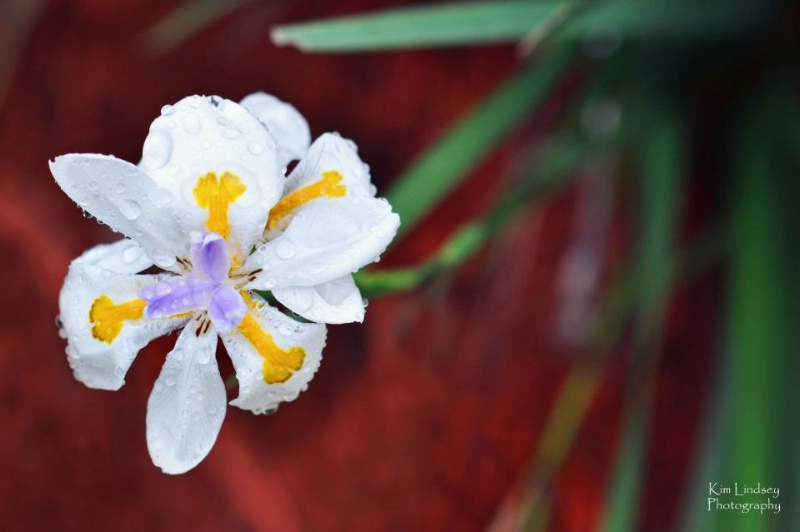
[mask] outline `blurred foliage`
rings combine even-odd
[[[419,156],[397,180],[387,195],[402,217],[405,236],[490,152],[543,105],[566,77],[579,73],[583,84],[550,136],[532,143],[506,192],[485,215],[462,226],[427,261],[403,269],[363,271],[355,277],[365,296],[373,297],[419,288],[437,276],[449,274],[472,258],[519,213],[534,207],[580,174],[586,161],[617,160],[628,163],[615,168],[623,190],[631,196],[636,238],[627,265],[614,274],[595,309],[596,325],[555,403],[542,439],[492,527],[546,529],[550,506],[543,494],[569,450],[603,375],[611,348],[632,324],[634,340],[629,359],[627,404],[617,458],[599,528],[614,530],[640,529],[640,497],[644,494],[651,413],[665,322],[674,291],[712,266],[726,273],[727,314],[717,323],[722,339],[713,362],[695,463],[678,520],[670,526],[686,530],[800,530],[800,429],[792,408],[800,399],[800,307],[800,222],[798,172],[800,165],[800,107],[798,103],[798,9],[792,2],[746,0],[542,1],[439,3],[281,26],[273,30],[273,41],[314,53],[515,43],[536,57],[522,59],[519,71]],[[780,516],[707,511],[708,482],[778,485],[784,510]],[[720,208],[699,223],[686,220],[685,204],[691,189],[709,185]],[[176,15],[152,32],[154,42],[176,39],[199,28],[206,12],[175,30]]]

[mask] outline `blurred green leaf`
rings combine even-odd
[[[675,247],[680,208],[680,186],[685,164],[681,116],[678,110],[661,99],[650,98],[642,122],[641,149],[643,157],[641,231],[638,242],[637,308],[637,328],[628,395],[624,432],[607,501],[604,530],[624,531],[637,529],[643,484],[644,466],[655,381],[659,344],[667,301],[675,278],[677,263]]]
[[[146,49],[150,54],[157,55],[165,54],[175,49],[188,39],[250,0],[188,0],[173,10],[149,29],[143,36],[143,43]]]
[[[460,180],[508,134],[528,117],[529,111],[543,101],[567,70],[574,55],[573,50],[557,50],[533,64],[528,65],[498,89],[473,111],[459,122],[418,158],[395,182],[386,195],[401,219],[400,235],[408,232],[445,196],[458,184]]]
[[[638,1],[599,2],[577,13],[554,33],[553,40],[568,40],[581,39],[591,35],[610,36],[632,40],[648,41],[670,39],[690,40],[703,39],[717,39],[750,28],[762,20],[762,10],[752,2],[692,1]]]
[[[327,52],[406,48],[412,47],[516,41],[538,25],[545,22],[557,10],[574,3],[565,1],[513,2],[477,2],[444,4],[389,10],[373,14],[351,16],[332,19],[279,26],[272,31],[272,39],[276,45],[293,45],[304,51]]]
[[[569,41],[579,40],[591,35],[648,40],[661,39],[713,39],[750,27],[760,19],[760,9],[751,2],[638,2],[630,0],[609,2],[549,1],[544,0],[525,2],[469,2],[429,5],[421,7],[394,9],[373,13],[277,26],[271,34],[276,45],[292,45],[309,52],[344,52],[511,42],[515,42],[536,31],[537,27],[548,25],[559,12],[577,12],[555,30],[554,38]]]
[[[799,226],[789,220],[796,217],[796,179],[787,177],[777,155],[781,147],[796,131],[786,127],[786,118],[797,111],[793,95],[773,92],[763,95],[748,108],[741,122],[735,151],[734,191],[730,215],[732,249],[726,342],[719,364],[719,385],[712,396],[714,403],[706,412],[703,423],[709,427],[699,447],[698,461],[684,515],[684,529],[691,531],[740,531],[794,530],[798,528],[797,514],[790,506],[797,500],[798,434],[795,411],[797,378],[800,366],[796,357],[800,286],[796,270]],[[781,515],[753,512],[747,515],[736,512],[708,511],[708,482],[717,482],[730,486],[736,483],[780,488]],[[719,502],[730,502],[733,498],[721,496]],[[764,502],[741,498],[741,502]]]
[[[521,209],[539,201],[552,191],[564,184],[571,171],[580,160],[586,151],[586,143],[573,139],[552,143],[549,147],[546,154],[529,177],[510,189],[485,216],[478,220],[463,225],[442,245],[435,255],[415,268],[375,271],[363,270],[354,275],[357,284],[361,290],[363,296],[369,298],[413,289],[436,274],[459,267],[473,256]]]

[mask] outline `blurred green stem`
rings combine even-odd
[[[416,267],[404,269],[376,271],[361,271],[355,274],[356,282],[365,297],[377,297],[391,293],[411,290],[439,274],[459,267],[477,253],[496,232],[504,227],[509,220],[523,208],[542,199],[546,195],[561,185],[580,159],[586,148],[585,144],[574,139],[568,139],[553,144],[532,178],[526,179],[509,190],[486,216],[476,221],[463,225],[445,242],[433,256]]]
[[[641,186],[643,192],[638,257],[637,316],[636,338],[631,365],[624,432],[608,497],[603,530],[620,531],[636,529],[639,515],[639,501],[642,494],[644,458],[655,385],[655,375],[666,306],[673,282],[676,261],[675,246],[680,210],[680,184],[684,170],[685,156],[682,142],[683,128],[680,112],[665,99],[650,98],[642,120],[643,141],[642,148],[643,162]]]

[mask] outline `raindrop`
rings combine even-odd
[[[175,108],[171,105],[167,104],[169,105],[164,105],[161,109],[161,115],[166,116],[167,116],[171,115],[175,113]]]
[[[115,188],[115,192],[118,194],[121,194],[125,192],[125,186],[123,182],[118,182]]]
[[[270,289],[274,287],[276,283],[275,279],[269,278],[264,281],[264,286],[266,289]]]
[[[64,327],[64,325],[60,315],[57,315],[55,321],[58,332],[59,337],[63,339],[67,339],[68,335]],[[66,354],[70,354],[69,352]]]
[[[161,131],[150,132],[144,144],[143,149],[142,167],[146,170],[155,170],[161,168],[167,164],[172,152],[172,141],[171,137],[168,133]]]
[[[169,268],[176,263],[176,259],[173,255],[162,250],[156,250],[153,254],[152,258],[155,264],[162,268]]]
[[[301,311],[305,311],[312,307],[313,301],[313,297],[309,290],[300,290],[296,292],[295,297],[294,305],[297,310]]]
[[[296,253],[294,244],[290,241],[282,239],[277,242],[276,247],[276,254],[279,258],[284,259],[289,259],[293,257]]]
[[[188,112],[183,116],[182,121],[183,127],[186,132],[192,134],[197,134],[201,132],[202,128],[202,124],[197,114],[193,112]]]
[[[264,151],[264,146],[261,142],[253,141],[248,144],[248,148],[251,154],[255,155],[259,155],[263,153]]]
[[[180,170],[180,165],[176,164],[172,164],[169,169],[169,173],[174,176],[178,174]]]
[[[139,217],[141,213],[141,209],[139,205],[136,201],[132,200],[124,200],[119,204],[119,208],[121,213],[126,219],[131,221],[135,220]]]
[[[82,213],[83,217],[86,218],[92,218],[92,215],[88,212],[84,210]]]
[[[97,182],[95,181],[90,181],[88,185],[88,187],[91,191],[96,192],[99,190],[99,186]]]
[[[142,255],[141,249],[135,246],[129,246],[123,251],[122,255],[123,261],[127,264],[131,264],[141,257],[141,253]]]
[[[197,361],[198,363],[204,365],[209,363],[211,359],[211,352],[208,350],[203,350],[198,354]]]
[[[154,291],[157,296],[163,296],[167,295],[171,292],[171,288],[168,283],[164,282],[155,285]]]
[[[223,132],[223,137],[227,139],[235,139],[239,137],[240,133],[238,130],[232,127],[228,127],[230,128],[226,128]]]
[[[172,377],[168,377],[166,380],[166,382],[167,386],[171,387],[175,385],[176,383],[175,379]]]

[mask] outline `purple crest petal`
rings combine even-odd
[[[200,271],[206,274],[214,283],[218,284],[228,277],[228,273],[230,265],[230,259],[228,255],[227,245],[224,239],[216,233],[210,232],[194,233],[191,235],[192,241],[192,255],[195,271]]]
[[[244,317],[247,311],[247,307],[239,293],[233,288],[226,286],[220,286],[214,293],[208,309],[209,316],[216,329],[220,332],[224,333],[230,331],[240,323]]]
[[[139,296],[146,301],[145,316],[150,319],[157,319],[184,313],[198,309],[206,309],[214,294],[215,284],[211,281],[193,275],[191,276],[172,276],[152,286],[144,288],[139,291]]]

